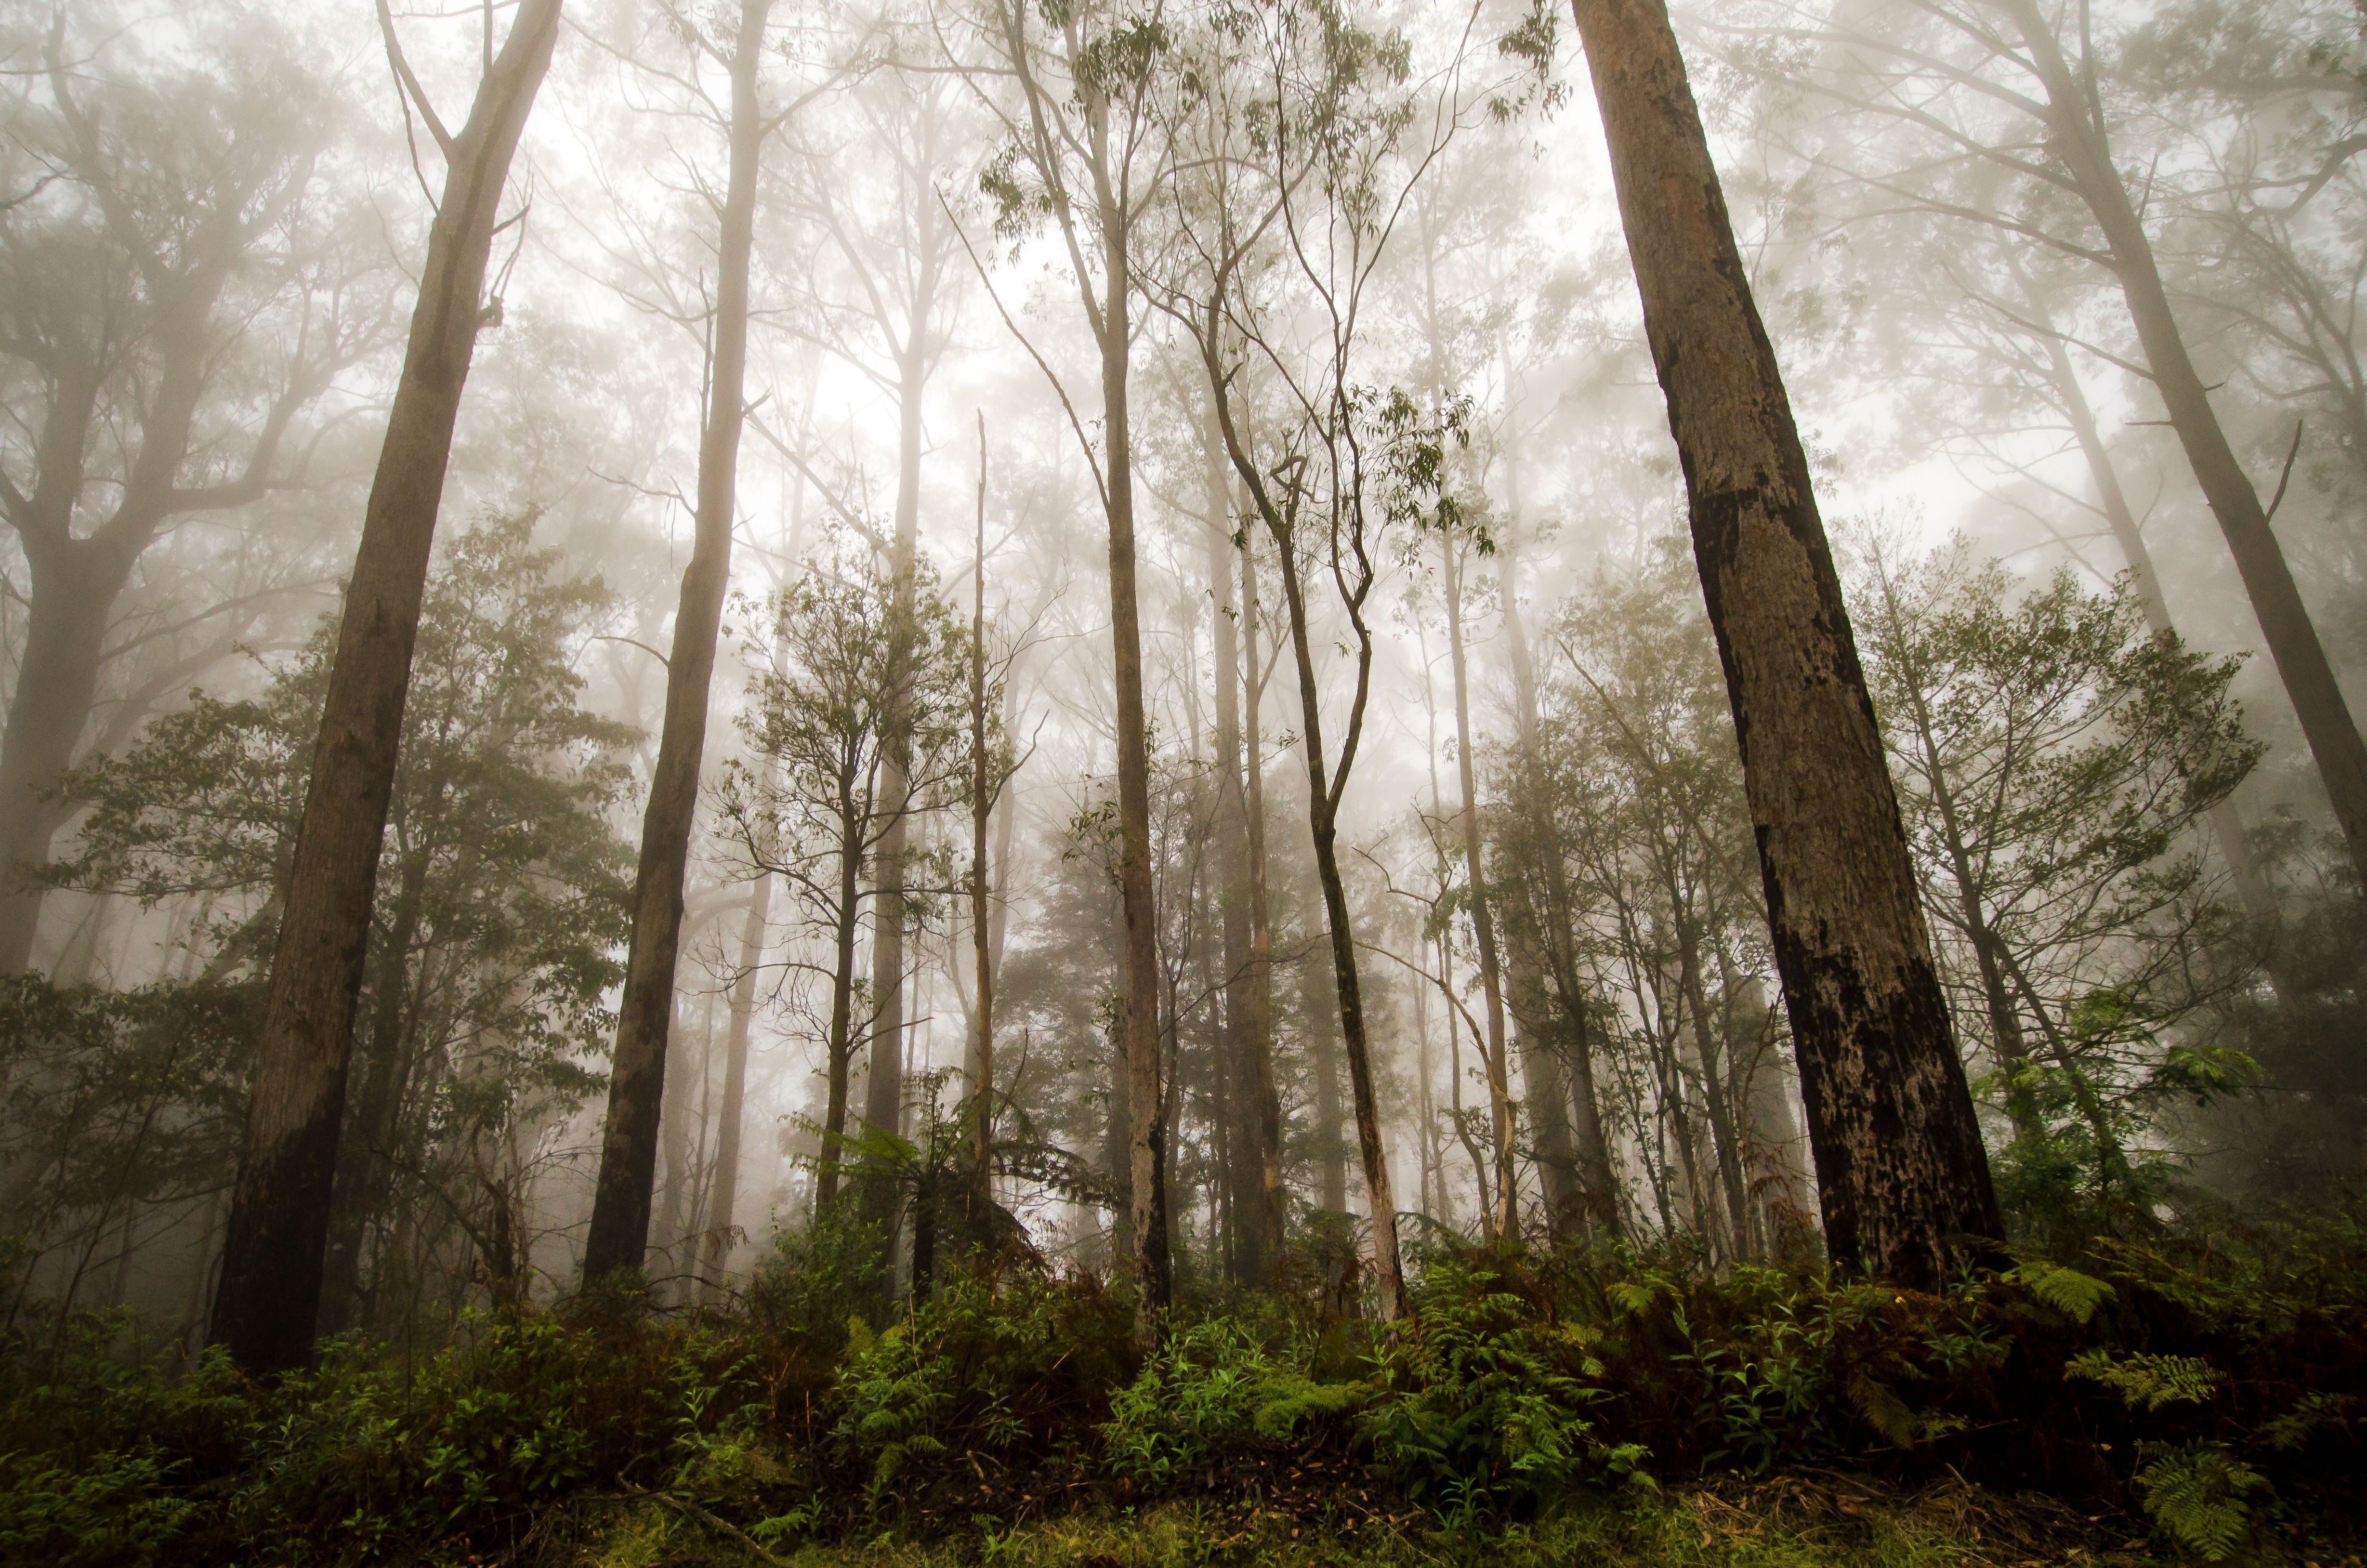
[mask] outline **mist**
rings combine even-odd
[[[2047,1551],[2304,1552],[2353,1537],[2361,1352],[2367,754],[2350,700],[2367,664],[2367,383],[2356,297],[2367,259],[2360,19],[2333,4],[1455,4],[510,0],[481,6],[80,0],[0,6],[0,1184],[7,1408],[0,1523],[62,1561],[620,1561],[622,1531],[689,1562],[887,1538],[1104,1549],[1008,1532],[1148,1507],[1141,1562],[1191,1550],[1178,1487],[1209,1494],[1240,1561],[1575,1527],[1572,1499],[1700,1486],[1788,1530],[1770,1474],[1917,1540],[1931,1484],[2059,1500],[1995,1527]],[[186,1437],[74,1425],[53,1401],[77,1377],[292,1411],[398,1478],[363,1502]],[[421,1433],[497,1385],[573,1458],[532,1480],[509,1437],[447,1474]],[[2255,1337],[2261,1292],[2314,1303],[2317,1349]],[[1362,1503],[1279,1473],[1314,1455],[1365,1479]],[[414,1413],[392,1437],[336,1426],[374,1399]],[[256,1518],[346,1517],[301,1551]]]

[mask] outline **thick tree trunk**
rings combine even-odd
[[[1527,895],[1530,944],[1513,943],[1514,998],[1524,994],[1518,969],[1524,961],[1539,965],[1538,1050],[1523,1045],[1524,1072],[1529,1074],[1531,1112],[1556,1227],[1578,1221],[1614,1235],[1621,1230],[1619,1197],[1595,1083],[1589,1003],[1579,983],[1573,942],[1578,915],[1542,757],[1536,677],[1519,604],[1517,539],[1507,549],[1501,579],[1501,611],[1514,680],[1519,732],[1518,778],[1534,820],[1535,863],[1526,869],[1521,883]],[[1511,500],[1518,527],[1517,483]],[[1565,1091],[1560,1074],[1565,1066],[1570,1075]],[[1550,1096],[1551,1107],[1533,1103]]]
[[[711,377],[700,451],[693,552],[683,576],[668,666],[666,704],[650,798],[645,810],[634,896],[634,921],[614,1058],[606,1128],[583,1263],[584,1280],[642,1266],[647,1242],[689,847],[697,805],[720,616],[728,589],[739,450],[744,425],[750,267],[759,164],[766,126],[758,82],[770,0],[742,0],[732,58],[727,184],[720,217]]]
[[[1602,117],[1648,332],[1687,483],[1696,559],[1729,690],[1762,871],[1772,944],[1799,1057],[1830,1253],[1838,1265],[1924,1289],[1941,1285],[1964,1256],[1959,1238],[1996,1238],[2001,1222],[1924,921],[1883,747],[1780,371],[1750,292],[1696,107],[1662,0],[1572,0]]]
[[[2154,383],[2203,493],[2223,531],[2278,673],[2292,700],[2362,886],[2367,886],[2367,750],[2252,482],[2235,455],[2190,356],[2140,217],[2112,157],[2106,129],[2032,0],[2004,0],[2048,94],[2050,149],[2060,158],[2101,229]]]
[[[1461,802],[1457,821],[1465,855],[1470,912],[1481,975],[1487,1028],[1487,1069],[1496,1161],[1495,1202],[1497,1233],[1508,1239],[1518,1235],[1515,1131],[1510,1091],[1502,975],[1476,799],[1476,772],[1469,710],[1467,665],[1462,619],[1463,581],[1458,541],[1449,534],[1441,537],[1444,589],[1449,641]]]
[[[772,877],[766,872],[759,877],[745,915],[740,939],[737,970],[730,998],[725,1068],[719,1110],[714,1184],[699,1264],[706,1300],[710,1306],[722,1304],[730,1258],[737,1243],[735,1213],[743,1134],[745,1090],[758,968],[762,958],[769,914]]]
[[[390,800],[425,578],[459,405],[472,354],[498,201],[529,108],[552,56],[561,0],[521,0],[510,33],[481,83],[470,118],[448,149],[446,189],[433,224],[405,360],[392,403],[343,616],[275,955],[211,1332],[240,1365],[256,1372],[293,1368],[308,1357],[316,1321],[356,1002],[366,956],[379,855]]]

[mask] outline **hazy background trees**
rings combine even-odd
[[[1342,1301],[1396,1311],[1399,1249],[1441,1233],[1693,1246],[1716,1263],[1817,1256],[1826,1214],[1760,855],[1773,807],[1746,781],[1720,641],[1708,615],[1589,76],[1557,13],[1515,6],[572,6],[492,220],[376,867],[325,1214],[320,1327],[436,1339],[466,1306],[578,1288],[634,913],[630,881],[673,711],[679,829],[679,927],[644,1016],[624,1241],[663,1300],[723,1301],[777,1245],[868,1261],[881,1303],[980,1244],[1134,1277],[1150,1298],[1312,1273]],[[2015,1231],[2147,1226],[2183,1206],[2296,1195],[2358,1169],[2358,871],[2338,803],[2344,687],[2367,658],[2358,528],[2367,399],[2350,299],[2362,262],[2356,17],[2314,0],[2099,11],[2085,40],[2056,6],[1765,6],[1676,15],[1750,288],[1791,401],[1866,682],[1955,1051]],[[487,67],[480,18],[391,8],[409,90],[369,10],[204,4],[167,19],[28,3],[0,11],[0,506],[4,506],[0,1156],[15,1312],[130,1303],[164,1335],[204,1335],[353,548],[443,180],[421,104],[465,104]],[[1813,761],[1778,794],[1814,817],[1839,786]]]

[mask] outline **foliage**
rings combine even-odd
[[[2171,1449],[2147,1462],[2135,1477],[2147,1514],[2183,1548],[2207,1562],[2222,1561],[2232,1555],[2249,1529],[2246,1495],[2267,1485],[2264,1478],[2216,1444],[2193,1444]]]
[[[128,1354],[119,1322],[91,1320],[13,1361],[0,1422],[0,1528],[62,1561],[337,1562],[405,1554],[462,1562],[647,1492],[665,1516],[608,1535],[658,1559],[722,1525],[768,1545],[963,1536],[989,1559],[1104,1506],[1211,1507],[1228,1540],[1264,1541],[1260,1517],[1367,1544],[1438,1529],[1515,1560],[1617,1514],[1625,1551],[1718,1538],[1740,1515],[1699,1488],[1760,1489],[1784,1515],[1836,1472],[1878,1486],[2036,1489],[2099,1518],[2141,1506],[2166,1540],[2207,1561],[2256,1533],[2267,1502],[2294,1528],[2356,1528],[2357,1415],[2367,1401],[2367,1268],[2310,1232],[2219,1233],[2180,1253],[2106,1242],[2067,1264],[2033,1258],[1931,1297],[1749,1267],[1714,1276],[1682,1256],[1439,1251],[1425,1272],[1416,1316],[1370,1348],[1359,1377],[1332,1374],[1304,1304],[1265,1300],[1245,1315],[1172,1316],[1148,1357],[1137,1353],[1133,1315],[1092,1279],[957,1270],[923,1304],[877,1332],[858,1318],[827,1323],[830,1279],[799,1295],[789,1277],[810,1258],[834,1271],[830,1238],[767,1265],[777,1306],[692,1327],[651,1323],[630,1299],[588,1301],[574,1317],[513,1312],[468,1320],[453,1347],[413,1365],[355,1339],[327,1346],[317,1369],[267,1387],[247,1383],[213,1356],[175,1372]],[[1865,1522],[1845,1494],[1816,1517]]]
[[[1383,1358],[1380,1381],[1387,1396],[1376,1401],[1363,1426],[1379,1463],[1399,1482],[1409,1496],[1461,1527],[1475,1526],[1511,1509],[1533,1511],[1591,1470],[1635,1475],[1646,1453],[1639,1444],[1605,1446],[1581,1411],[1604,1396],[1595,1382],[1604,1369],[1591,1349],[1598,1335],[1581,1325],[1540,1322],[1494,1269],[1442,1259],[1424,1273],[1421,1315],[1398,1350]]]

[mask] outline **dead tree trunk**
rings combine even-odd
[[[1802,1072],[1830,1253],[1839,1266],[1933,1289],[1953,1274],[1964,1237],[1996,1238],[2002,1227],[1916,887],[1894,789],[1783,381],[1749,284],[1663,0],[1572,0],[1602,117],[1648,333],[1687,483],[1696,559],[1733,708],[1776,956]]]
[[[561,0],[522,0],[507,39],[485,73],[469,119],[444,145],[447,180],[431,230],[418,301],[347,592],[277,944],[211,1330],[240,1365],[256,1372],[290,1369],[306,1359],[315,1328],[355,1009],[367,951],[379,858],[396,766],[411,664],[457,413],[483,312],[482,290],[501,193],[531,104],[554,51]]]
[[[602,1153],[583,1260],[584,1280],[641,1266],[646,1249],[689,846],[695,818],[717,642],[729,579],[738,454],[744,425],[750,271],[760,153],[767,130],[758,81],[770,0],[742,0],[730,62],[730,166],[720,217],[711,377],[700,452],[693,552],[682,580],[670,657],[659,752],[644,816],[635,888],[633,929],[619,1016]]]

